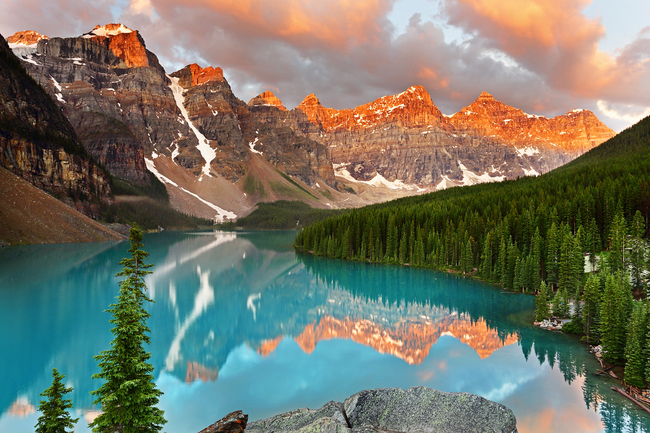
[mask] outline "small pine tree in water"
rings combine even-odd
[[[47,400],[41,400],[38,410],[42,413],[35,427],[37,433],[68,433],[66,429],[73,428],[78,419],[73,419],[67,410],[73,407],[71,400],[62,398],[64,395],[72,391],[74,388],[67,388],[63,385],[62,380],[66,375],[60,374],[55,367],[52,371],[53,380],[52,385],[39,395],[47,397]]]
[[[152,265],[143,263],[149,254],[142,250],[142,232],[135,225],[130,231],[129,239],[131,244],[129,251],[131,257],[122,259],[123,270],[116,275],[126,278],[120,283],[120,290],[116,305],[112,304],[108,310],[113,316],[110,322],[115,326],[111,331],[114,336],[110,349],[95,356],[102,373],[93,375],[93,379],[102,379],[106,382],[96,391],[90,393],[96,397],[94,404],[100,405],[103,413],[96,418],[90,425],[95,433],[116,432],[124,433],[137,432],[159,432],[167,421],[163,416],[164,412],[156,407],[162,392],[155,387],[153,373],[154,368],[149,361],[151,354],[145,351],[143,344],[150,343],[149,332],[146,322],[150,315],[143,306],[144,302],[154,302],[143,292],[147,289],[144,280]]]

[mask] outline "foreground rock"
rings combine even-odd
[[[244,433],[247,425],[248,415],[245,414],[240,410],[230,413],[220,420],[198,433]]]
[[[305,408],[250,423],[246,433],[315,432],[341,433],[346,432],[402,432],[406,433],[425,432],[447,433],[490,432],[517,432],[515,417],[511,410],[502,405],[468,393],[447,393],[424,387],[411,387],[407,391],[397,388],[390,388],[362,391],[346,399],[344,403],[329,402],[317,411]]]

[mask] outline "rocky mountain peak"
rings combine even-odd
[[[492,95],[489,93],[484,91],[479,95],[478,100],[485,99],[494,99]]]
[[[102,45],[106,46],[115,56],[124,61],[127,67],[146,67],[150,66],[146,48],[144,41],[137,30],[130,29],[122,24],[116,23],[102,25],[98,25],[91,31],[82,35],[81,38],[93,40]]]
[[[25,45],[25,46],[37,44],[40,40],[49,39],[49,37],[32,30],[23,31],[17,32],[14,35],[10,36],[6,39],[12,49],[16,45]]]
[[[312,94],[306,97],[297,108],[305,113],[311,122],[317,125],[319,124],[328,131],[344,129],[351,130],[366,129],[389,123],[405,127],[419,127],[437,124],[445,121],[442,114],[432,101],[430,96],[423,86],[412,86],[403,92],[395,95],[390,95],[379,98],[372,102],[357,107],[353,109],[337,110],[323,107],[318,99]]]
[[[305,107],[303,108],[318,106],[322,107],[322,105],[317,97],[312,93],[305,97],[303,101],[300,103],[298,107]]]
[[[87,38],[91,38],[95,36],[102,36],[107,37],[125,33],[127,34],[133,32],[133,30],[119,23],[112,23],[104,25],[96,25],[94,29],[90,32],[83,35],[83,37]]]
[[[307,96],[296,108],[298,110],[303,112],[311,123],[315,125],[320,125],[327,130],[332,129],[333,125],[340,123],[338,118],[341,113],[341,111],[334,109],[324,107],[316,96],[312,93]]]
[[[187,88],[205,84],[212,81],[222,82],[225,81],[222,68],[219,67],[215,68],[211,66],[204,68],[195,63],[193,63],[170,75],[179,78],[179,83],[183,88]]]
[[[270,91],[267,91],[251,99],[248,104],[250,106],[268,106],[275,107],[283,111],[289,111],[283,105],[281,101]]]

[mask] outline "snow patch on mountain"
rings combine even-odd
[[[184,89],[179,84],[179,78],[167,75],[171,82],[170,86],[169,86],[172,91],[175,101],[184,118],[187,122],[191,130],[193,131],[199,142],[196,148],[200,151],[201,155],[206,162],[202,170],[202,176],[204,175],[210,176],[210,163],[216,157],[216,153],[214,149],[212,149],[207,139],[190,120],[188,113],[184,105],[185,98],[183,94]],[[201,176],[199,180],[203,180]]]
[[[521,148],[514,147],[519,157],[528,156],[532,156],[540,153],[539,149],[535,147],[535,148],[529,146],[529,147],[519,149]]]
[[[226,210],[202,198],[196,194],[180,186],[176,183],[159,172],[156,168],[153,159],[149,159],[145,158],[145,162],[147,169],[157,177],[161,182],[169,184],[192,196],[216,211],[215,222],[220,223],[227,219],[233,220],[237,218],[237,214]]]
[[[255,145],[258,143],[259,139],[257,136],[253,142],[249,142],[249,147],[251,151],[260,155],[263,155],[263,152],[255,149]],[[259,144],[261,145],[264,144],[260,142]]]
[[[348,164],[334,164],[335,175],[343,178],[349,181],[357,183],[362,183],[377,187],[383,187],[395,190],[414,190],[420,192],[428,191],[414,184],[406,184],[401,180],[397,179],[391,182],[378,173],[369,181],[361,181],[354,178],[346,168]]]
[[[497,182],[505,179],[507,177],[505,175],[499,176],[491,176],[486,172],[480,175],[471,171],[458,159],[457,163],[463,174],[463,180],[461,181],[463,185],[475,185],[479,183]]]
[[[130,33],[134,31],[132,30],[122,24],[109,24],[102,26],[98,25],[90,32],[81,36],[84,38],[91,38],[97,36],[101,36],[105,37],[117,35],[123,33]]]

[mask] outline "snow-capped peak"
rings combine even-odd
[[[123,33],[130,33],[134,31],[132,30],[122,24],[116,23],[112,23],[102,26],[98,25],[90,32],[83,35],[84,38],[90,38],[98,36],[104,36],[104,37],[117,35]]]
[[[11,49],[22,47],[36,48],[39,41],[45,39],[49,39],[49,37],[41,34],[35,31],[28,30],[24,31],[18,32],[11,36],[6,39]]]

